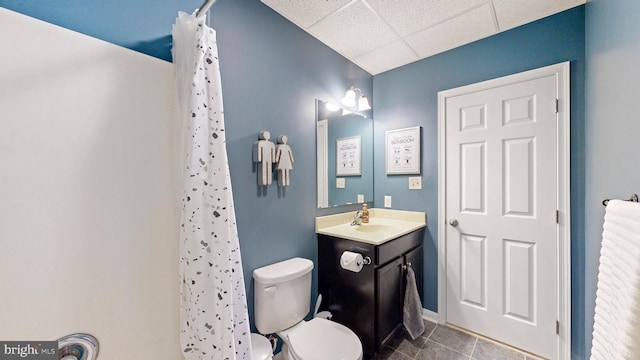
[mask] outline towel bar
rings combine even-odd
[[[631,198],[625,201],[635,202],[639,202],[639,199],[637,194],[633,194]],[[608,202],[612,199],[606,199],[602,201],[602,204],[605,206],[607,206]]]

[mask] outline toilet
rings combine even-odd
[[[311,260],[300,258],[293,258],[254,270],[253,277],[255,282],[254,301],[255,324],[259,332],[263,334],[269,334],[276,333],[284,342],[282,349],[282,360],[326,360],[330,359],[351,360],[363,360],[362,344],[356,334],[348,328],[335,322],[322,318],[316,317],[309,321],[303,321],[310,309],[311,283],[311,272],[314,266]]]
[[[251,333],[250,338],[251,338],[252,352],[252,360],[272,360],[273,357],[271,344],[269,340],[263,336],[259,334]]]

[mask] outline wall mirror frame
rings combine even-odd
[[[316,99],[316,130],[317,170],[317,208],[326,208],[361,203],[366,203],[372,207],[374,198],[373,155],[373,119],[366,117],[361,114],[349,112],[339,108],[333,111],[326,108],[327,102]],[[355,139],[359,141],[345,141],[345,139]],[[352,166],[354,171],[349,171]],[[339,173],[344,175],[335,175]]]

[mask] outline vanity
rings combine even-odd
[[[318,239],[318,278],[319,292],[322,296],[321,309],[331,311],[333,320],[350,328],[360,337],[366,355],[375,359],[385,345],[402,326],[402,320],[407,267],[411,266],[415,273],[418,292],[422,297],[423,277],[423,250],[422,243],[426,225],[425,212],[374,209],[370,209],[370,222],[359,225],[350,225],[354,219],[354,212],[325,216],[316,218],[316,231]],[[345,251],[360,253],[369,264],[365,265],[357,272],[346,270],[341,267],[340,258]]]

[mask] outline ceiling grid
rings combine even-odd
[[[330,47],[373,75],[431,56],[583,4],[585,0],[397,0],[260,0],[265,4]]]

